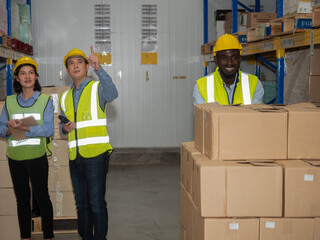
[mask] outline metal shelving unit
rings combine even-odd
[[[17,60],[21,57],[26,55],[26,54],[16,51],[15,51],[10,48],[4,47],[0,47],[0,58],[2,58],[6,60],[6,64],[4,66],[0,67],[0,71],[5,70],[6,70],[7,80],[7,95],[12,95],[12,67],[13,61]],[[7,16],[8,27],[7,32],[9,37],[13,36],[12,35],[11,28],[11,0],[7,0],[6,2]],[[31,15],[31,0],[27,0],[26,3],[30,5],[30,17]]]

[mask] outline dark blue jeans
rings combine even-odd
[[[107,204],[105,199],[106,185],[106,180],[109,164],[109,155],[107,152],[96,157],[90,158],[82,158],[79,154],[75,160],[69,161],[70,173],[74,190],[78,216],[78,232],[83,240],[106,240],[106,237],[108,229],[108,217]]]

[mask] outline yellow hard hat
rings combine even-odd
[[[216,42],[215,46],[213,50],[214,56],[216,56],[216,53],[223,50],[236,49],[240,50],[240,56],[242,53],[242,47],[237,38],[232,35],[228,34],[225,34],[218,38],[218,39]]]
[[[66,69],[67,67],[67,61],[70,59],[68,58],[75,57],[82,57],[86,62],[87,63],[88,63],[87,58],[87,57],[84,52],[76,48],[73,49],[67,53],[67,54],[64,58],[64,62]]]
[[[32,58],[25,56],[23,57],[22,57],[19,59],[17,61],[14,68],[13,73],[15,73],[16,69],[20,66],[24,64],[29,64],[35,66],[36,72],[37,74],[38,72],[38,67],[36,61],[35,62]]]

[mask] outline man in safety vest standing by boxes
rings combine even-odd
[[[108,172],[109,158],[112,151],[107,130],[106,108],[106,104],[117,98],[118,94],[117,90],[111,78],[100,65],[98,57],[94,52],[91,45],[91,54],[88,59],[85,54],[79,49],[73,49],[64,57],[64,62],[67,72],[73,80],[72,87],[61,95],[60,102],[62,113],[67,119],[62,119],[62,131],[68,134],[69,160],[70,173],[74,190],[78,216],[78,232],[82,239],[106,240],[108,228],[108,216],[107,205],[105,200],[106,184],[106,177]],[[86,76],[90,65],[92,66],[100,81],[92,81]]]
[[[262,103],[262,99],[264,94],[264,90],[260,81],[256,76],[242,72],[239,68],[241,60],[242,48],[237,38],[229,34],[225,34],[218,39],[213,50],[214,56],[214,62],[216,63],[217,67],[214,73],[208,75],[197,80],[195,85],[193,94],[194,98],[194,104],[197,104],[213,102],[217,102],[222,105],[247,104]]]

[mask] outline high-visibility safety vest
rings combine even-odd
[[[74,160],[79,152],[82,157],[89,158],[94,157],[112,149],[112,148],[109,142],[109,137],[107,131],[107,124],[106,107],[102,110],[99,103],[98,89],[100,82],[96,81],[90,81],[83,90],[80,97],[77,110],[74,109],[73,98],[73,88],[66,91],[61,95],[60,101],[60,105],[66,116],[69,120],[76,123],[76,129],[70,132],[68,135],[69,159]]]
[[[7,142],[7,155],[10,159],[17,160],[24,160],[33,159],[41,157],[46,154],[47,148],[47,137],[36,137],[28,138],[20,140],[15,140],[12,134]],[[41,94],[32,106],[28,107],[24,107],[20,106],[17,100],[17,95],[6,96],[6,107],[8,114],[8,119],[21,119],[33,116],[37,122],[38,125],[43,125],[43,120],[44,112],[49,100],[49,96]]]
[[[212,102],[217,102],[222,105],[242,104],[243,105],[252,104],[252,98],[255,92],[256,87],[258,82],[258,78],[256,76],[239,71],[238,76],[239,80],[236,84],[232,103],[229,103],[228,95],[224,87],[222,78],[219,73],[219,68],[217,67],[216,71],[212,74],[206,76],[197,80],[197,84],[199,91],[201,95],[207,103]]]

